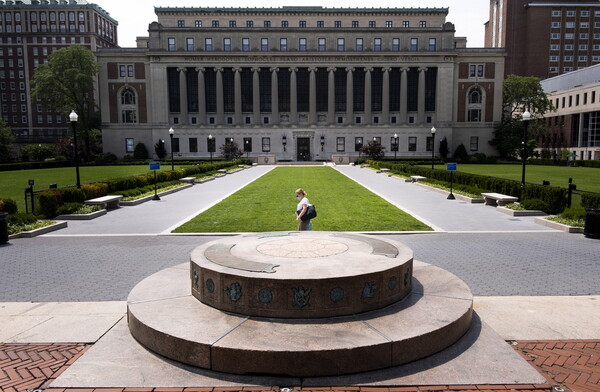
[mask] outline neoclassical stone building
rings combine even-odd
[[[174,129],[173,148],[176,157],[207,157],[212,139],[217,155],[220,146],[233,140],[251,157],[270,155],[277,160],[330,160],[333,155],[359,156],[359,146],[375,139],[386,147],[386,155],[431,157],[432,127],[436,127],[435,154],[439,148],[439,141],[446,137],[451,152],[462,143],[470,153],[495,154],[489,143],[495,124],[500,121],[504,56],[503,49],[466,49],[466,39],[455,37],[454,25],[446,20],[447,8],[331,9],[319,7],[284,7],[275,8],[155,8],[158,21],[149,25],[149,37],[138,38],[138,48],[102,50],[97,56],[101,65],[100,84],[104,148],[120,157],[132,153],[135,145],[142,141],[151,152],[156,141],[163,139],[170,152],[169,129]]]

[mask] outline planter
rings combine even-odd
[[[19,238],[30,238],[45,234],[54,231],[67,227],[67,222],[57,222],[57,223],[44,227],[30,231],[26,231],[15,234],[9,236],[10,239]]]
[[[473,198],[455,193],[453,193],[456,199],[472,204],[479,204],[484,203],[484,199],[482,198]],[[446,195],[449,195],[450,192],[447,191],[442,189],[437,188],[427,185],[421,183],[415,182],[414,185],[419,186],[438,193]],[[408,182],[413,182],[411,178],[405,181]]]
[[[600,209],[590,208],[586,208],[586,217],[584,230],[583,232],[586,237],[596,239],[600,239]]]
[[[545,218],[541,218],[537,217],[533,220],[538,224],[547,227],[562,231],[569,233],[583,233],[584,228],[580,227],[571,226],[548,220]]]
[[[104,209],[97,211],[87,214],[70,214],[60,215],[53,219],[60,220],[89,220],[94,219],[107,213],[107,209]]]
[[[512,216],[517,216],[515,217],[524,216],[546,216],[549,215],[544,212],[545,211],[537,210],[513,210],[505,207],[499,206],[497,208],[496,206],[496,211]]]
[[[154,197],[154,195],[150,195],[142,198],[130,201],[120,201],[119,205],[122,206],[133,206],[141,204],[150,200]],[[185,185],[180,187],[165,191],[161,192],[157,192],[159,197],[171,194],[188,188],[193,186],[193,184],[187,184]]]

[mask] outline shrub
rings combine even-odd
[[[99,153],[101,154],[96,154],[94,157],[94,161],[98,164],[107,164],[116,162],[118,159],[116,155],[112,153]]]
[[[547,211],[549,208],[547,203],[542,200],[538,199],[526,199],[521,202],[521,205],[527,210],[536,210]]]
[[[563,218],[568,219],[578,220],[576,219],[585,219],[586,215],[586,211],[583,207],[579,206],[573,206],[571,207],[566,209],[559,215]]]
[[[32,214],[20,213],[13,213],[15,214],[10,214],[8,217],[8,223],[12,225],[19,226],[23,226],[23,225],[35,223],[37,220],[36,216]]]
[[[12,199],[0,199],[0,212],[6,212],[10,214],[16,214],[18,209],[16,201]]]
[[[84,184],[81,189],[85,192],[85,199],[91,199],[103,196],[108,194],[108,188],[107,184],[103,183],[96,183],[92,184]]]
[[[469,158],[467,151],[464,145],[460,144],[456,149],[453,156],[453,159],[458,162],[466,162],[470,159]]]
[[[143,143],[138,143],[135,147],[133,155],[134,159],[148,159],[148,151],[146,147]]]
[[[61,190],[63,203],[74,203],[83,204],[86,199],[86,195],[83,189],[73,188],[63,188]]]
[[[487,162],[487,156],[483,153],[475,153],[469,158],[469,162],[478,163],[483,163]]]
[[[582,194],[581,201],[581,203],[582,207],[587,208],[593,208],[600,209],[600,194],[596,193],[584,193],[586,194]]]
[[[81,203],[69,202],[71,203],[66,203],[59,207],[58,207],[57,211],[57,215],[69,214],[73,214],[74,213],[84,205]]]
[[[58,192],[46,191],[38,194],[38,204],[39,208],[38,212],[47,218],[54,218],[57,214],[57,209],[59,205]]]

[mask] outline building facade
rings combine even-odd
[[[150,152],[161,138],[170,150],[168,129],[174,128],[173,149],[176,157],[207,157],[212,143],[217,154],[221,145],[234,141],[251,157],[271,156],[278,160],[331,160],[333,155],[359,156],[359,147],[373,139],[382,144],[388,156],[430,157],[433,146],[431,128],[436,127],[436,142],[446,137],[451,152],[461,143],[472,153],[495,154],[489,144],[494,126],[500,121],[505,51],[497,49],[467,49],[465,39],[455,37],[454,25],[446,21],[447,9],[427,8],[403,9],[330,9],[319,7],[213,9],[209,8],[155,8],[158,21],[149,25],[149,36],[138,40],[138,49],[102,49],[97,55],[101,66],[100,83],[104,149],[120,157],[133,153],[136,143],[143,143]]]
[[[493,48],[506,48],[505,75],[535,76],[544,79],[600,63],[600,1],[596,0],[490,0],[490,17],[485,26],[485,46]]]
[[[96,5],[83,0],[6,0],[0,2],[0,114],[5,122],[11,127],[16,137],[16,143],[51,143],[67,135],[69,127],[68,113],[56,113],[48,110],[38,102],[32,99],[30,81],[37,66],[48,61],[48,57],[52,52],[72,44],[79,44],[87,47],[93,51],[106,47],[113,47],[117,45],[117,22],[105,11]]]
[[[574,71],[568,74],[562,75],[542,81],[542,86],[556,110],[546,114],[545,119],[547,133],[537,141],[539,147],[553,151],[560,158],[560,151],[567,148],[576,159],[587,160],[600,160],[600,64],[580,70]]]

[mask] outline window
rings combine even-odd
[[[231,51],[231,38],[224,38],[223,41],[223,50],[226,51]]]
[[[565,44],[565,50],[568,51],[572,51],[574,47],[573,44]]]
[[[249,28],[253,28],[253,21],[250,21],[250,20],[246,22],[246,27]]]
[[[284,52],[287,51],[287,38],[280,38],[280,51]]]
[[[566,33],[564,37],[565,39],[569,40],[574,39],[574,34],[572,33]]]
[[[356,51],[363,51],[363,38],[357,38],[356,41]]]
[[[288,28],[289,24],[289,22],[287,21],[281,21],[281,27],[284,28]]]
[[[127,76],[130,77],[134,77],[134,69],[133,65],[127,65]]]
[[[569,29],[573,29],[575,26],[575,22],[566,22],[565,25],[565,27]]]
[[[271,21],[264,21],[263,26],[265,28],[270,28],[271,26]]]
[[[388,28],[392,28],[393,26],[393,22],[391,21],[386,21],[385,23],[385,27]]]
[[[470,139],[470,151],[477,151],[478,149],[478,142],[479,137],[477,136],[471,136]]]
[[[337,41],[337,51],[343,52],[344,50],[345,52],[345,39],[343,38],[338,38]]]
[[[558,51],[559,49],[559,45],[557,44],[551,44],[550,46],[550,50],[553,51]]]
[[[234,28],[237,27],[237,24],[235,20],[230,20],[229,22],[229,26],[230,28]]]
[[[205,38],[205,51],[213,51],[213,42],[212,38]]]
[[[360,24],[359,26],[359,21],[352,21],[352,25],[351,23],[352,28],[359,28]]]
[[[217,20],[213,20],[212,23],[212,27],[214,28],[218,28],[219,26],[219,21]]]
[[[417,149],[417,137],[409,137],[408,140],[408,151],[416,151]]]
[[[570,10],[566,12],[566,16],[569,17],[574,17],[575,15],[575,11],[571,10]]]
[[[316,26],[318,28],[324,28],[324,21],[317,21]]]
[[[126,66],[124,65],[120,65],[119,68],[119,76],[121,77],[125,77],[126,75]]]
[[[582,56],[578,56],[578,61],[581,62],[587,62],[587,56],[583,55]]]
[[[418,49],[418,38],[411,38],[410,43],[410,51],[417,51]]]
[[[242,38],[242,51],[250,51],[250,42],[249,38]]]
[[[409,28],[410,26],[410,22],[408,21],[403,21],[402,23],[402,27],[405,28]]]
[[[561,15],[561,11],[559,10],[552,10],[552,16],[555,17],[560,17]]]
[[[579,38],[582,39],[587,39],[589,38],[589,34],[587,33],[581,33],[580,35],[579,33]]]
[[[355,151],[360,151],[363,145],[363,138],[361,137],[355,137]]]
[[[558,73],[558,67],[549,67],[549,72],[552,73]]]
[[[307,50],[307,39],[305,38],[299,38],[299,45],[298,50],[303,52]]]
[[[580,15],[583,17],[589,17],[589,11],[580,11]]]
[[[325,51],[326,49],[326,39],[324,38],[318,38],[318,51]]]
[[[175,38],[173,37],[169,37],[168,40],[168,51],[175,51],[176,49],[175,42]]]
[[[302,28],[306,28],[306,21],[299,21],[299,27]]]
[[[426,28],[427,26],[427,25],[426,21],[419,21],[419,28]]]
[[[369,21],[368,25],[370,29],[371,28],[375,28],[376,26],[376,21]]]
[[[180,145],[179,140],[181,140],[177,137],[173,137],[175,138],[172,138],[172,151],[175,153],[179,153],[180,151]],[[178,123],[176,122],[174,121],[174,123]],[[177,118],[173,119],[176,120]]]
[[[134,91],[130,88],[124,88],[121,93],[121,123],[137,123],[137,111],[136,96]]]
[[[193,51],[195,50],[194,39],[195,38],[186,38],[186,50],[189,51]]]
[[[429,38],[429,51],[436,51],[437,45],[436,38]]]
[[[334,21],[334,27],[339,28],[343,27],[342,26],[342,22],[340,21]]]
[[[269,152],[271,151],[270,146],[270,138],[268,137],[263,137],[262,140],[262,152]]]
[[[195,20],[195,27],[197,28],[201,28],[202,26],[202,21],[200,20]]]
[[[189,151],[190,153],[194,153],[198,152],[198,139],[196,138],[189,138],[189,142],[188,140],[189,146]]]
[[[183,20],[178,20],[177,24],[179,28],[185,27],[185,21]]]
[[[560,39],[560,33],[551,33],[551,39]]]
[[[573,68],[571,67],[564,67],[563,70],[563,72],[567,73],[568,72],[572,72],[573,70]]]
[[[399,38],[393,38],[392,41],[392,51],[399,51],[400,49],[400,42]]]
[[[344,152],[345,150],[345,137],[337,137],[336,140],[336,151],[339,152]]]
[[[580,28],[589,28],[589,23],[587,22],[581,22],[580,24]]]
[[[564,57],[564,61],[569,62],[573,61],[573,56],[569,55],[565,56]]]
[[[551,27],[554,28],[560,28],[561,24],[560,22],[552,22]]]
[[[480,122],[481,120],[482,102],[483,98],[481,90],[477,85],[470,90],[468,94],[467,110],[467,122]]]
[[[269,50],[268,43],[268,38],[261,38],[261,51],[267,51]]]
[[[469,67],[469,77],[483,77],[484,75],[484,68],[483,64],[471,64]]]
[[[381,38],[375,38],[374,41],[374,51],[381,51],[382,49],[382,42]]]
[[[134,143],[134,139],[132,138],[126,138],[125,141],[125,149],[126,153],[133,153],[135,148]]]
[[[554,56],[550,56],[550,62],[558,62],[558,60],[559,56],[552,55]]]

